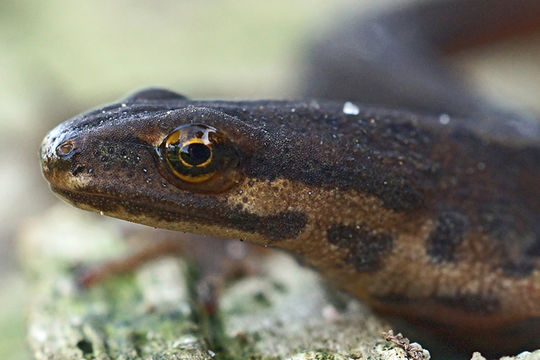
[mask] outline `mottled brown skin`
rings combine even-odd
[[[361,298],[381,312],[397,315],[427,326],[465,346],[504,350],[540,347],[540,288],[540,125],[528,118],[495,112],[471,111],[464,106],[457,113],[480,114],[467,120],[447,115],[433,116],[337,101],[254,101],[250,102],[192,101],[166,90],[150,89],[135,94],[118,103],[82,114],[54,128],[43,141],[41,151],[43,173],[57,194],[77,207],[156,227],[243,240],[286,249],[309,262],[334,283]],[[222,188],[219,176],[213,179],[212,190],[190,185],[189,191],[173,176],[159,149],[166,137],[180,125],[197,123],[214,127],[230,141],[240,159]]]
[[[453,119],[445,126],[436,118],[419,116],[406,112],[360,107],[356,116],[343,113],[343,102],[285,102],[267,101],[243,102],[190,101],[161,90],[149,90],[119,103],[81,115],[54,128],[45,139],[41,149],[43,171],[55,192],[75,206],[151,226],[222,237],[237,238],[256,243],[284,248],[306,259],[333,282],[365,300],[378,309],[413,319],[452,327],[461,332],[489,328],[504,328],[540,317],[540,183],[540,146],[516,137],[493,139],[482,137],[467,128],[465,120]],[[239,176],[234,185],[221,193],[201,193],[182,190],[162,175],[164,163],[155,150],[167,135],[178,126],[187,123],[203,123],[217,128],[233,142],[241,157],[237,170]],[[69,153],[58,155],[57,147],[68,141],[74,145]]]

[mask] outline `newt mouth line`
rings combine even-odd
[[[141,218],[147,219],[149,223],[161,222],[174,230],[178,230],[179,225],[193,225],[190,227],[218,227],[222,229],[232,228],[244,233],[257,234],[266,238],[271,242],[297,237],[304,229],[308,222],[307,216],[304,212],[292,211],[286,211],[271,215],[261,216],[245,211],[241,211],[231,208],[223,212],[223,204],[214,204],[220,211],[218,212],[203,208],[196,210],[187,206],[179,206],[174,203],[174,210],[163,208],[160,201],[144,201],[144,197],[139,196],[139,201],[116,197],[112,194],[99,194],[88,191],[65,189],[51,185],[51,189],[61,198],[70,203],[85,209],[130,221],[141,222]],[[180,231],[190,231],[186,229]]]

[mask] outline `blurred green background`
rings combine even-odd
[[[0,203],[0,301],[0,359],[27,359],[31,357],[26,350],[24,325],[25,301],[31,295],[17,266],[16,243],[17,232],[28,217],[37,217],[58,201],[50,192],[40,173],[37,155],[38,146],[45,133],[56,124],[84,110],[118,98],[138,88],[149,86],[165,86],[193,98],[290,98],[297,95],[303,60],[310,41],[334,23],[344,14],[408,1],[300,0],[255,1],[245,0],[169,0],[59,1],[0,0],[0,185],[2,196]],[[539,78],[540,41],[526,39],[463,54],[454,59],[488,95],[523,104],[540,113],[538,98],[540,82],[533,79]]]

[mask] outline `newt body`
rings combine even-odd
[[[80,116],[60,125],[49,134],[42,147],[43,170],[55,193],[78,207],[157,227],[238,239],[284,248],[305,258],[335,283],[381,309],[460,328],[477,328],[499,326],[540,315],[540,223],[540,188],[538,182],[540,151],[538,144],[518,139],[483,139],[467,128],[464,120],[452,119],[446,124],[438,118],[418,116],[410,113],[331,102],[200,102],[177,98],[169,92],[150,90],[125,101]],[[238,160],[231,169],[232,183],[218,172],[212,180],[218,183],[207,189],[208,179],[187,190],[183,189],[184,181],[176,178],[161,149],[165,140],[179,125],[202,124],[215,128],[229,140]],[[61,150],[70,144],[68,153]]]
[[[485,130],[485,117],[474,121],[446,115],[431,116],[340,101],[253,101],[249,102],[193,101],[169,91],[149,88],[117,103],[82,114],[54,128],[44,140],[41,148],[42,170],[54,192],[77,207],[156,227],[243,240],[283,248],[305,259],[334,283],[368,302],[375,309],[425,324],[462,341],[485,346],[501,335],[506,340],[498,346],[540,346],[534,331],[540,328],[540,125],[516,118]],[[489,340],[476,335],[486,328],[494,332]]]

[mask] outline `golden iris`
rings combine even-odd
[[[175,128],[164,140],[160,147],[160,151],[169,169],[175,177],[183,181],[178,185],[181,187],[204,192],[217,191],[229,183],[232,177],[232,171],[238,163],[238,154],[233,145],[226,136],[213,127],[202,124],[187,124]],[[201,185],[195,188],[188,185],[207,183],[205,187]]]

